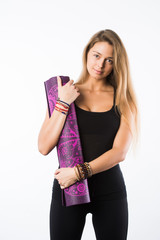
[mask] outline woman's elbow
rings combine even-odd
[[[117,153],[117,157],[118,163],[124,161],[126,156],[126,152],[122,149],[117,148],[113,148],[115,149]]]
[[[39,144],[38,142],[38,149],[41,154],[45,156],[49,154],[55,147],[56,145],[55,144],[51,146],[48,147],[43,144]]]
[[[38,150],[41,154],[45,156],[45,155],[49,155],[47,154],[50,152],[46,151],[46,149],[38,144]]]
[[[47,155],[54,149],[57,144],[57,141],[52,142],[47,139],[43,137],[43,138],[39,136],[38,139],[38,148],[39,152],[43,155]]]
[[[125,160],[126,156],[126,151],[121,150],[120,153],[120,162],[123,162]]]
[[[48,155],[49,151],[50,152],[46,146],[45,147],[44,141],[42,142],[41,143],[40,139],[38,139],[38,150],[41,154],[45,156]]]

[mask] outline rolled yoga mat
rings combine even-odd
[[[58,141],[56,146],[58,159],[60,168],[73,167],[79,163],[83,163],[84,162],[78,127],[77,119],[74,102],[73,101],[70,105],[68,113]],[[70,206],[74,205],[87,203],[91,202],[89,192],[87,179],[83,179],[85,180],[78,181],[72,185],[64,189],[61,189],[62,203],[63,206]],[[44,82],[47,100],[49,114],[49,118],[50,118],[55,107],[58,96],[58,88],[57,77],[53,77],[48,80]],[[70,80],[68,76],[60,76],[62,82],[62,86],[66,84]]]

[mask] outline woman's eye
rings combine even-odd
[[[114,62],[110,59],[106,59],[110,61],[109,63],[113,63]]]
[[[94,55],[96,58],[100,56],[96,54]]]

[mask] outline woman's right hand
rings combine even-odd
[[[79,91],[79,88],[74,85],[73,82],[74,82],[73,80],[69,80],[66,84],[62,86],[62,81],[60,77],[58,76],[57,75],[58,89],[58,96],[60,99],[61,100],[69,104],[70,104],[81,94],[77,91]]]

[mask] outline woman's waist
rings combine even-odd
[[[90,181],[94,181],[95,179],[98,180],[100,179],[101,181],[104,177],[105,181],[107,179],[109,180],[111,178],[116,178],[114,177],[119,178],[123,178],[123,176],[122,172],[120,168],[120,166],[118,163],[117,165],[111,168],[100,172],[93,175],[92,176],[92,177],[88,179],[93,179]]]
[[[96,191],[101,192],[112,192],[123,190],[125,190],[126,187],[123,175],[119,166],[117,164],[116,166],[108,170],[106,170],[102,172],[92,175],[91,177],[87,179],[89,187]]]

